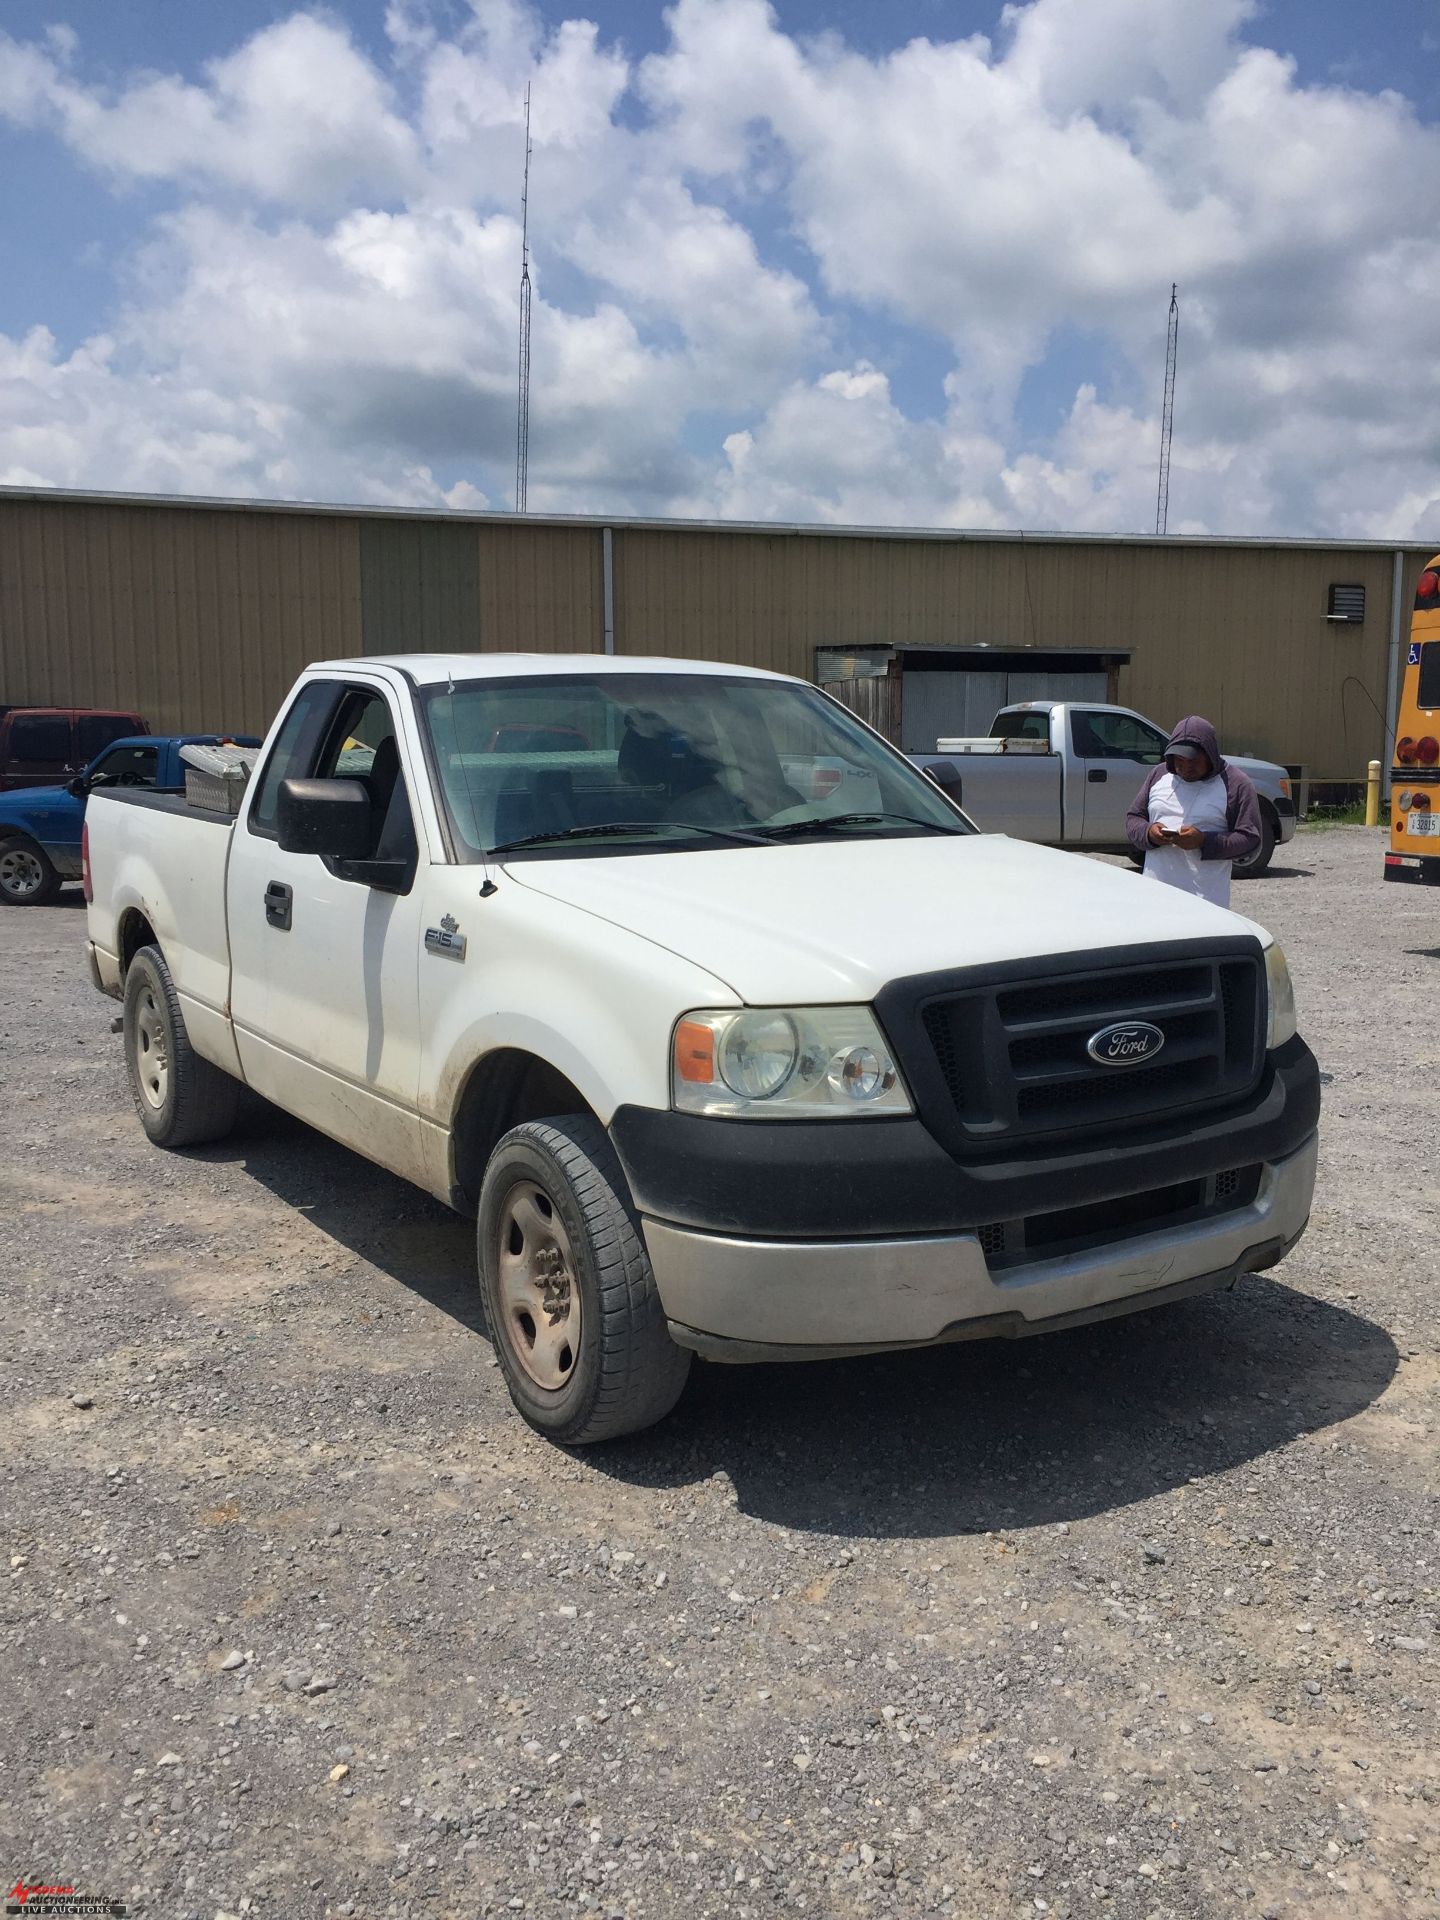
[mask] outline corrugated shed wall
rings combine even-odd
[[[299,666],[314,658],[360,651],[360,588],[356,524],[351,520],[174,508],[0,501],[0,698],[10,704],[70,704],[138,708],[156,730],[204,729],[263,732]]]
[[[474,650],[480,646],[480,607],[478,550],[473,526],[419,521],[368,519],[355,522],[358,532],[363,649],[367,653]]]
[[[906,538],[625,526],[614,530],[616,650],[757,664],[811,677],[819,646],[990,644],[1130,648],[1134,662],[1120,677],[1120,698],[1167,723],[1189,709],[1210,715],[1232,748],[1308,764],[1317,775],[1356,775],[1380,749],[1389,633],[1392,558],[1388,551]],[[600,526],[73,500],[0,496],[0,702],[139,706],[156,728],[264,729],[298,669],[316,658],[382,650],[599,651],[604,641]],[[1364,584],[1368,611],[1360,627],[1326,622],[1330,584]],[[1426,549],[1408,554],[1403,618],[1407,612]]]
[[[768,666],[809,676],[819,647],[1005,644],[1131,649],[1134,662],[1120,676],[1119,698],[1167,723],[1190,710],[1208,714],[1234,749],[1307,764],[1322,774],[1347,775],[1378,752],[1384,706],[1392,572],[1391,554],[1374,550],[1076,544],[1042,541],[911,541],[854,537],[626,529],[615,533],[618,645],[626,653],[667,653]],[[1326,620],[1328,587],[1337,582],[1365,584],[1368,608],[1362,626],[1341,626]],[[1409,594],[1423,559],[1417,552],[1407,576]]]
[[[545,527],[518,521],[512,524],[481,523],[474,530],[478,542],[482,648],[487,651],[600,652],[603,647],[604,624],[601,533],[598,528]]]

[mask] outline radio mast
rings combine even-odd
[[[1172,294],[1168,316],[1166,360],[1162,414],[1160,460],[1157,493],[1156,534],[1165,534],[1168,523],[1168,503],[1179,319],[1176,283],[1172,283]]]
[[[528,185],[531,155],[530,117],[531,105],[530,87],[527,83],[525,102],[525,152],[522,195],[522,266],[519,297],[519,351],[516,452],[515,511],[522,514],[527,511],[531,336],[531,285],[528,248]]]

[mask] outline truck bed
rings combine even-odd
[[[982,831],[1003,832],[1015,838],[1039,842],[1062,841],[1063,763],[1062,756],[1045,750],[1039,753],[951,752],[949,742],[945,752],[910,756],[921,769],[949,760],[960,774],[962,808]]]
[[[102,981],[120,981],[121,957],[146,938],[145,927],[163,948],[193,1045],[202,1056],[238,1076],[240,1070],[229,1020],[230,962],[226,908],[226,872],[233,819],[228,815],[196,807],[181,794],[117,788],[96,790],[89,798],[86,821],[91,878],[90,932]]]

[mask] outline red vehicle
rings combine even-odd
[[[84,770],[112,741],[125,737],[150,733],[148,723],[136,713],[105,709],[33,708],[0,706],[0,791],[39,786],[62,785]]]

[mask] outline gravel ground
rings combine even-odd
[[[225,1147],[169,1157],[149,1148],[130,1109],[110,1013],[84,977],[80,904],[4,913],[0,932],[2,1492],[9,1575],[1,1613],[0,1874],[108,1894],[149,1915],[702,1915],[1211,1916],[1440,1913],[1437,1732],[1437,997],[1440,896],[1382,885],[1376,834],[1307,831],[1239,901],[1285,941],[1327,1088],[1321,1180],[1310,1235],[1284,1268],[1214,1299],[1051,1338],[794,1369],[698,1369],[676,1416],[642,1439],[567,1457],[514,1418],[478,1324],[469,1229],[422,1196],[276,1114],[259,1114]]]

